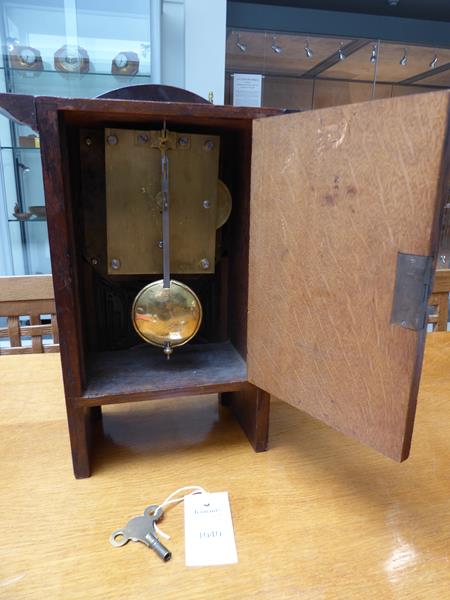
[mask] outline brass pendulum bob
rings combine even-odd
[[[135,298],[132,309],[132,321],[135,329],[142,338],[149,343],[163,348],[164,353],[169,360],[174,348],[185,344],[195,336],[200,326],[202,319],[202,307],[196,294],[186,285],[170,278],[169,208],[169,162],[167,154],[167,133],[165,127],[160,144],[162,173],[161,182],[162,204],[163,244],[163,279],[151,283],[142,289]]]

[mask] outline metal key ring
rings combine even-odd
[[[129,540],[130,539],[125,536],[123,529],[117,529],[117,530],[113,532],[110,536],[109,540],[112,546],[119,547],[125,545]],[[120,536],[122,536],[122,539],[117,540],[116,538]]]

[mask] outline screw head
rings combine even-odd
[[[120,269],[121,265],[121,261],[119,259],[115,258],[114,257],[111,261],[111,268],[115,270],[116,270]]]
[[[178,138],[177,143],[180,146],[184,147],[188,145],[189,141],[187,137],[186,136],[182,136]]]
[[[200,262],[201,267],[206,270],[207,269],[209,268],[210,264],[208,259],[206,258],[202,258]]]
[[[107,138],[107,143],[110,145],[115,145],[118,143],[118,139],[116,135],[109,135]]]
[[[85,139],[85,143],[87,146],[91,146],[92,144],[92,139],[90,137],[86,137]]]
[[[147,134],[143,133],[140,134],[139,133],[137,137],[140,142],[144,143],[148,142],[149,138]]]
[[[143,186],[140,189],[141,193],[144,194],[147,192],[147,188]]]
[[[204,144],[203,149],[208,152],[213,150],[214,146],[214,144],[211,140],[207,140]]]
[[[159,240],[158,242],[158,246],[160,249],[164,249],[163,248],[164,245],[163,240]]]
[[[202,206],[206,209],[210,208],[211,204],[209,200],[203,200]]]
[[[98,264],[98,259],[96,257],[92,257],[90,261],[90,263],[94,266]]]

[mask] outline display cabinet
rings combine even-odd
[[[1,3],[0,28],[2,59],[0,66],[0,90],[12,93],[68,97],[94,97],[112,89],[140,83],[160,83],[160,36],[161,0],[132,0],[125,4],[106,2],[102,0],[36,0],[24,3],[10,0]],[[50,264],[39,138],[30,128],[24,125],[10,124],[3,117],[0,126],[1,160],[0,194],[3,208],[0,212],[1,230],[8,237],[12,251],[10,264],[4,268],[7,274],[50,273]]]
[[[239,29],[229,29],[227,33],[226,60],[226,100],[228,104],[240,105],[240,99],[235,83],[238,77],[246,74],[261,75],[260,87],[252,99],[256,106],[309,110],[354,103],[375,99],[388,98],[442,90],[450,87],[450,48],[402,42],[399,31],[399,42],[362,38],[351,38],[343,36],[323,36],[315,34]],[[440,247],[438,268],[450,268],[450,205],[445,208],[443,224],[440,236]],[[248,95],[244,95],[244,102],[248,101]]]

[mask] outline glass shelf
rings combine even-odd
[[[53,69],[45,69],[37,70],[14,68],[7,67],[6,70],[11,73],[16,73],[28,78],[38,78],[42,74],[50,74],[57,75],[61,77],[75,77],[82,78],[86,76],[105,76],[122,79],[123,78],[151,78],[151,73],[137,73],[133,75],[124,73],[114,73],[103,71],[89,71],[84,73],[74,72],[64,72]],[[6,67],[0,67],[0,71],[4,71]]]
[[[8,70],[11,88],[17,93],[35,95],[70,97],[95,97],[114,89],[131,85],[153,81],[149,75],[140,74],[132,75],[119,75],[102,72],[89,72],[84,74],[76,73],[63,73],[53,70],[29,71],[18,69],[14,70]]]
[[[13,146],[0,146],[0,149],[3,150],[22,151],[40,151],[40,147],[33,147]]]
[[[48,219],[41,217],[31,217],[28,219],[8,218],[8,222],[28,223],[40,222],[44,222]]]

